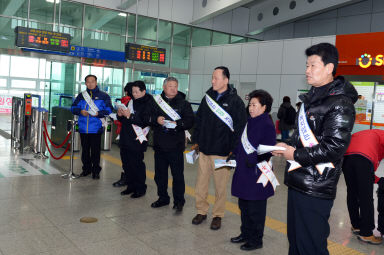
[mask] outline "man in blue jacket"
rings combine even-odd
[[[78,122],[82,148],[82,155],[81,159],[83,164],[81,176],[86,176],[92,173],[92,179],[100,179],[99,174],[101,170],[100,164],[101,135],[103,131],[103,124],[105,121],[104,117],[108,116],[112,112],[112,108],[111,100],[108,94],[99,90],[97,86],[97,76],[90,74],[85,77],[85,82],[87,89],[78,95],[72,105],[71,108],[72,113],[79,116]]]

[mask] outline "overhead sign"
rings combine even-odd
[[[55,54],[67,56],[78,57],[101,60],[110,60],[115,61],[126,62],[125,55],[125,53],[123,52],[107,50],[100,49],[94,48],[84,47],[73,45],[71,46],[70,47],[70,52],[66,53],[67,52],[42,51],[44,50],[25,48],[24,50],[28,51],[32,51],[44,53],[49,54]],[[106,61],[98,61],[102,63],[99,64],[102,64]]]
[[[59,52],[70,52],[70,43],[71,35],[69,34],[62,33],[32,28],[28,28],[19,26],[15,28],[16,37],[15,46],[22,48],[28,48]]]
[[[353,34],[345,35],[336,35],[336,46],[339,52],[339,66],[337,70],[337,74],[344,75],[383,75],[384,57],[384,32],[378,32],[374,33]]]
[[[125,55],[126,59],[132,60],[135,61],[141,61],[153,63],[165,64],[166,50],[167,49],[148,46],[129,43],[128,42],[125,46]]]
[[[98,49],[96,48],[82,47],[74,45],[70,47],[70,51],[67,55],[78,57],[92,58],[97,59],[110,60],[115,61],[126,62],[124,55],[124,52],[115,51],[109,50]]]

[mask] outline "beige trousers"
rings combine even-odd
[[[221,168],[217,170],[214,169],[214,159],[226,159],[226,157],[214,155],[206,155],[200,152],[199,159],[199,163],[197,180],[195,190],[197,214],[207,215],[209,208],[209,204],[207,200],[208,196],[208,191],[210,180],[211,174],[214,178],[215,190],[215,201],[212,212],[212,217],[222,217],[224,216],[226,200],[227,196],[226,191],[227,184],[229,180],[230,174],[230,168],[226,167]]]

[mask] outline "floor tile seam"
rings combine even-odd
[[[355,254],[364,254],[352,248],[346,247],[341,244],[329,240],[327,241],[338,246],[338,248],[342,249],[341,253],[337,252],[338,253],[332,253],[332,255],[345,254],[344,251],[348,251],[350,250],[357,253],[352,253]],[[270,219],[274,221],[282,223],[279,227],[275,228],[271,228],[269,223],[268,225],[266,220],[266,226],[271,229],[281,233],[286,234],[286,223],[276,220],[268,216],[265,218]],[[104,154],[102,154],[101,157],[106,160],[117,165],[121,166],[121,160],[112,156]],[[227,201],[226,202],[226,210],[235,214],[240,215],[240,214],[239,210],[233,210],[232,206],[236,206],[237,205],[231,202]],[[195,197],[195,195],[194,188],[191,187],[187,185],[185,190],[187,194],[193,197]],[[215,198],[215,196],[209,194],[207,199],[210,205],[211,204],[212,205]],[[146,170],[147,176],[153,180],[154,178],[154,172],[149,170]],[[227,205],[229,205],[229,209],[228,210]],[[332,247],[331,246],[332,251],[334,248]]]
[[[152,245],[152,243],[149,244],[144,240],[140,238],[140,235],[145,235],[150,233],[152,232],[148,232],[146,233],[142,233],[135,237],[143,243],[148,246],[152,249],[159,253],[160,254],[164,254],[162,253],[157,251],[155,246],[154,248]],[[173,228],[178,228],[182,228],[184,227],[178,224],[177,225],[176,227],[175,226],[171,226],[168,228],[159,230],[157,231],[169,230]],[[190,232],[192,235],[198,238],[202,238],[200,237],[196,234],[194,232]],[[204,246],[199,247],[202,248],[206,247],[206,246],[202,245]],[[207,246],[208,247],[209,244],[207,244]]]
[[[51,225],[52,223],[52,227],[53,227],[66,238],[69,243],[70,243],[79,250],[85,255],[80,248],[73,242],[72,241],[69,237],[67,237],[63,231],[55,224],[54,223],[44,212],[44,211],[37,207],[33,202],[28,200],[29,202],[33,204],[34,207],[36,207],[36,209]]]

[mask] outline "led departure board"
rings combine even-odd
[[[154,63],[165,64],[166,50],[167,49],[162,48],[152,47],[143,45],[139,45],[130,43],[125,44],[125,55],[126,59],[137,61],[141,61]]]
[[[70,49],[70,41],[71,35],[69,34],[62,33],[32,28],[21,27],[19,26],[15,28],[16,40],[15,45],[21,48],[31,48],[43,50],[63,52],[69,53]]]

